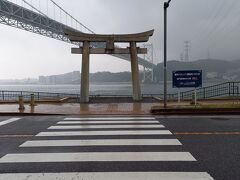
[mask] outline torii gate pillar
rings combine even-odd
[[[131,63],[132,79],[133,95],[133,100],[136,101],[140,101],[141,99],[141,91],[139,75],[139,71],[138,60],[137,51],[136,42],[130,42],[130,47],[131,59]]]
[[[72,54],[82,54],[82,61],[81,84],[81,97],[80,101],[83,103],[89,102],[89,62],[90,54],[130,54],[131,58],[132,81],[133,91],[133,101],[141,101],[141,90],[139,76],[138,58],[137,54],[147,54],[147,48],[141,48],[137,47],[136,43],[142,42],[146,42],[150,39],[148,38],[153,35],[154,30],[136,34],[118,35],[106,35],[88,34],[80,32],[73,31],[66,28],[65,33],[69,38],[71,42],[79,42],[83,43],[83,47],[76,48],[72,48]],[[105,42],[106,46],[105,48],[90,47],[90,43],[96,43],[99,42]],[[123,48],[119,48],[114,46],[114,42],[121,43],[129,43],[131,47]]]
[[[82,60],[82,64],[81,79],[81,92],[80,101],[84,103],[87,102],[89,102],[89,72],[90,50],[90,43],[88,41],[84,41],[83,44]]]

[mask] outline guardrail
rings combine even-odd
[[[225,83],[219,84],[207,87],[198,88],[196,89],[198,99],[206,99],[218,97],[239,97],[240,95],[240,82],[227,82]],[[192,98],[192,94],[195,90],[189,90],[191,91],[181,92],[180,95],[181,99],[190,99]],[[175,98],[176,97],[179,95],[175,94]]]
[[[198,88],[196,90],[198,100],[199,99],[206,99],[215,98],[220,97],[218,98],[225,97],[240,97],[240,82],[225,82],[227,83],[223,83],[211,86]],[[180,93],[180,99],[184,100],[188,100],[192,99],[192,96],[195,91],[195,89],[187,91],[181,92]],[[178,93],[173,93],[175,94],[168,94],[168,99],[171,100],[177,100],[178,98]],[[157,97],[162,98],[165,96],[162,94],[144,94],[143,97],[145,96],[148,97]]]
[[[19,96],[23,96],[24,98],[24,100],[30,100],[31,94],[34,94],[35,99],[38,100],[58,100],[67,97],[79,99],[80,97],[80,95],[78,94],[73,94],[55,93],[40,92],[22,91],[0,91],[0,101],[17,101]]]
[[[22,91],[0,91],[0,101],[17,101],[19,97],[19,96],[23,96],[25,101],[26,100],[30,100],[31,96],[31,94],[34,94],[36,100],[59,100],[63,98],[71,98],[75,100],[74,102],[79,102],[80,98],[80,94],[57,93],[40,92]],[[207,87],[197,88],[196,90],[198,99],[207,99],[219,97],[240,97],[240,82],[228,82],[220,84],[219,84]],[[193,88],[193,90],[182,92],[180,94],[180,98],[183,100],[188,100],[192,99],[192,95],[195,90]],[[113,97],[130,97],[130,95],[90,95],[90,98]],[[152,98],[157,97],[161,99],[163,98],[163,94],[142,94],[143,99],[144,98]],[[171,100],[177,100],[178,98],[178,93],[174,93],[176,94],[168,94],[168,99]]]

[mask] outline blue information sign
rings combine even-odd
[[[202,85],[202,70],[192,70],[188,71],[173,71],[172,76],[173,88],[194,88],[201,87]]]

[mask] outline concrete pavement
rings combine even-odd
[[[80,114],[84,115],[99,114],[142,114],[142,115],[146,114],[150,114],[150,110],[153,104],[154,105],[158,105],[158,103],[109,103],[87,104],[67,103],[65,104],[38,104],[37,106],[31,107],[30,106],[26,104],[25,106],[25,110],[23,111],[19,111],[18,107],[20,107],[16,104],[4,104],[0,105],[0,113],[20,113],[18,112],[27,113],[33,113],[54,114],[65,114],[74,115]]]
[[[154,102],[122,102],[118,102],[114,103],[113,101],[106,101],[105,103],[99,100],[97,103],[84,104],[74,103],[39,103],[35,106],[31,107],[29,104],[25,104],[25,109],[21,111],[18,109],[20,105],[16,104],[9,104],[5,103],[0,105],[0,113],[33,113],[48,114],[52,114],[85,115],[109,114],[109,115],[113,114],[117,114],[119,115],[123,114],[127,115],[128,114],[137,115],[137,114],[141,115],[148,114],[149,116],[152,107],[160,108],[159,109],[163,108],[162,102],[152,101]],[[239,99],[220,99],[218,100],[207,100],[199,102],[200,104],[205,105],[215,105],[213,104],[222,105],[231,105],[233,104],[238,106],[240,102]],[[168,103],[169,109],[173,109],[195,107],[190,105],[190,101],[183,101],[180,103],[172,101]]]

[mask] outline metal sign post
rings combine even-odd
[[[180,88],[178,88],[178,103],[179,105],[181,101],[180,92]]]
[[[194,99],[195,97],[194,102],[196,108],[197,105],[197,92],[195,87],[194,94]]]
[[[172,0],[168,0],[168,2],[165,2],[164,5],[164,108],[167,108],[167,10],[171,1]]]

